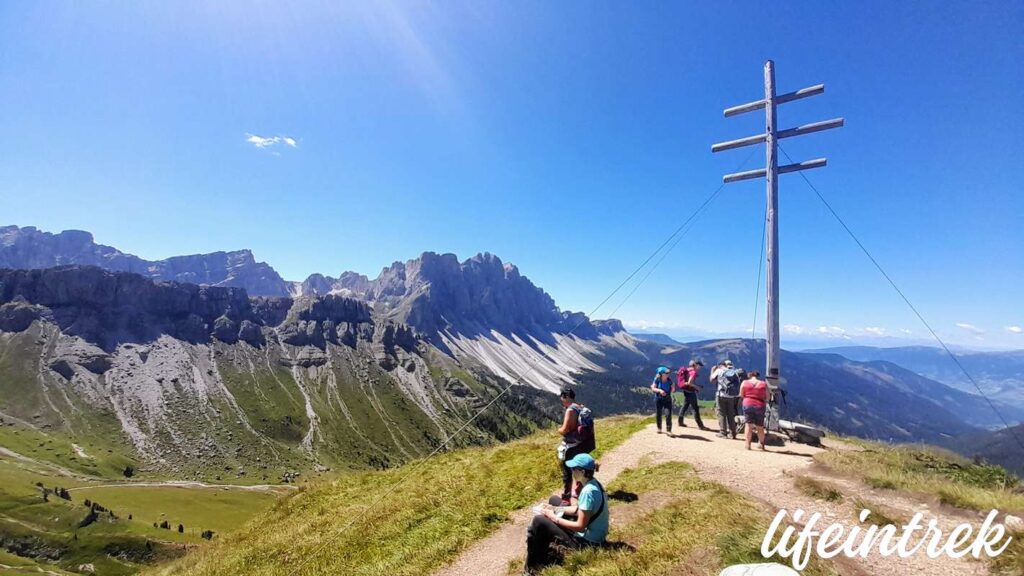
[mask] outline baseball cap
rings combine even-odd
[[[582,453],[565,462],[566,468],[574,469],[595,470],[596,466],[596,460],[588,454]]]

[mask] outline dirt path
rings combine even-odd
[[[683,433],[674,438],[657,434],[652,424],[602,457],[598,478],[607,486],[625,469],[635,467],[645,455],[653,462],[684,461],[694,466],[701,477],[721,484],[746,496],[766,502],[773,513],[779,509],[814,511],[822,513],[824,524],[839,523],[848,529],[858,523],[850,496],[838,503],[831,503],[809,497],[795,488],[792,478],[799,475],[821,477],[813,466],[813,456],[824,449],[792,443],[763,452],[756,450],[746,451],[743,442],[717,438],[713,432],[704,432],[692,427],[675,431]],[[470,576],[507,574],[509,563],[525,557],[525,530],[533,515],[529,507],[512,514],[510,521],[496,532],[468,548],[451,564],[436,572],[434,576]],[[988,573],[982,563],[946,558],[932,559],[920,554],[907,559],[873,555],[869,559],[844,562],[835,566],[843,576],[895,576],[911,575],[980,576]],[[844,493],[855,491],[867,500],[906,512],[908,519],[915,511],[927,509],[906,499],[877,494],[854,482],[843,484]],[[927,513],[935,516],[944,530],[965,520],[960,517],[945,516],[936,509]],[[826,449],[847,449],[845,445],[826,441]],[[612,514],[613,530],[617,522]],[[752,475],[751,470],[761,471]]]

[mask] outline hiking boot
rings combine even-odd
[[[681,421],[678,423],[680,427],[687,427],[687,425],[683,422]]]
[[[711,430],[707,427],[702,425],[700,425],[699,428],[702,431],[707,431]]]
[[[660,428],[657,430],[657,434],[662,434],[663,432]]]

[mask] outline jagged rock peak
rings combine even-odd
[[[121,343],[152,341],[165,334],[188,342],[207,342],[213,339],[231,343],[241,340],[258,347],[277,330],[288,343],[322,345],[326,342],[341,342],[354,346],[357,339],[372,333],[372,311],[366,301],[334,295],[292,298],[249,298],[244,289],[171,282],[155,282],[134,273],[114,272],[91,266],[67,266],[40,270],[0,270],[0,331],[21,332],[38,320],[55,324],[66,334],[79,337],[105,350],[111,350]]]
[[[257,262],[250,250],[225,251],[173,257],[162,260],[148,261],[134,255],[124,253],[112,247],[96,243],[91,233],[78,230],[66,230],[57,234],[41,231],[34,227],[0,226],[0,268],[25,269],[42,269],[72,264],[98,266],[107,270],[138,273],[150,279],[193,283],[207,285],[245,288],[250,295],[288,296],[289,286],[272,267],[263,262]]]

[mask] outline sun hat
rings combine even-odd
[[[727,367],[733,367],[733,364],[731,360],[727,359],[722,363]]]
[[[670,372],[668,368],[664,366],[660,366],[657,370],[657,374],[666,374]]]

